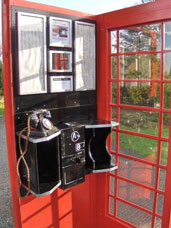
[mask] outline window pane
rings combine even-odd
[[[110,189],[110,194],[114,196],[115,192],[115,178],[111,176],[110,177],[110,187],[109,185]]]
[[[163,116],[163,127],[162,136],[166,138],[169,138],[169,130],[170,118],[170,114],[166,113],[164,113]]]
[[[155,176],[156,168],[153,166],[145,164],[140,162],[134,161],[133,160],[120,157],[119,160],[119,166],[118,168],[119,176],[122,176],[130,180],[132,180],[138,183],[142,184],[152,187],[156,186],[155,185]]]
[[[128,52],[141,51],[156,50],[160,50],[161,48],[161,28],[160,24],[156,24],[152,25],[149,25],[136,27],[132,27],[128,29],[120,30],[120,52]]]
[[[155,228],[161,228],[162,220],[160,218],[156,217],[155,220]]]
[[[163,194],[157,194],[157,214],[162,215],[163,214],[163,210],[164,196]]]
[[[112,120],[115,121],[116,121],[116,108],[112,107]]]
[[[159,180],[159,190],[165,191],[165,187],[166,175],[166,170],[164,169],[160,169]]]
[[[164,45],[165,49],[171,49],[171,22],[168,22],[164,23],[164,30],[165,34],[164,32],[165,37],[164,42],[165,42]]]
[[[117,31],[112,31],[111,34],[111,51],[112,53],[116,53],[117,51]]]
[[[115,79],[117,78],[117,58],[118,57],[114,56],[112,58],[112,78]]]
[[[114,199],[111,197],[109,197],[109,214],[114,215]]]
[[[141,55],[125,55],[120,57],[120,75],[121,79],[160,79],[160,55],[158,54],[145,54]]]
[[[116,83],[112,83],[112,103],[116,103],[117,95],[117,84]]]
[[[153,112],[144,111],[128,109],[121,108],[120,111],[120,128],[126,130],[133,131],[146,134],[158,136],[158,129],[159,113]]]
[[[150,190],[143,188],[127,182],[125,181],[119,180],[118,183],[118,194],[119,198],[121,198],[125,200],[135,204],[139,206],[143,207],[149,210],[151,210],[153,209],[154,197],[154,192]]]
[[[170,109],[171,107],[171,84],[167,83],[165,84],[164,85],[164,108],[166,109]]]
[[[116,132],[112,131],[111,136],[112,138],[111,143],[111,147],[112,151],[116,152]]]
[[[168,153],[168,143],[166,142],[162,142],[161,150],[161,154],[160,163],[163,165],[167,165]]]
[[[134,225],[139,228],[150,228],[152,224],[152,216],[144,212],[143,211],[128,205],[125,203],[118,201],[117,202],[117,217],[118,217]]]
[[[171,80],[171,53],[168,53],[164,54],[164,79],[167,80]],[[171,44],[171,41],[170,42]]]
[[[144,106],[160,108],[160,86],[158,83],[152,82],[143,83],[135,82],[123,82],[125,83],[120,83],[120,100],[121,104],[135,105],[140,106]]]
[[[121,133],[120,136],[120,153],[132,156],[133,157],[134,157],[149,161],[154,162],[157,160],[157,150],[158,144],[157,140],[150,139],[142,137],[135,136]]]

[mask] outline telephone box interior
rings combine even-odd
[[[109,189],[109,173],[115,173],[118,167],[113,160],[108,148],[111,139],[110,134],[120,123],[111,120],[111,113],[108,109],[106,100],[110,97],[108,77],[111,72],[108,53],[111,47],[107,44],[111,42],[109,32],[114,26],[119,28],[127,25],[126,17],[132,10],[119,11],[103,15],[95,16],[74,11],[20,0],[3,0],[3,25],[4,73],[8,76],[4,79],[8,150],[15,224],[16,227],[40,227],[83,228],[108,227],[113,223],[117,228],[129,227],[127,223],[117,222],[113,219],[108,219],[106,212],[111,205],[106,199]],[[147,19],[143,16],[137,19],[137,23],[145,23]],[[156,14],[152,20],[159,20],[165,18],[164,13],[161,17]],[[151,3],[151,10],[161,4],[160,0],[156,3]],[[129,24],[136,24],[133,18],[129,18]],[[142,16],[144,11],[137,7]],[[12,131],[11,144],[9,139]],[[165,0],[165,6],[170,4]],[[117,17],[121,19],[113,22]],[[11,121],[11,131],[9,125]],[[116,138],[117,143],[120,138]]]

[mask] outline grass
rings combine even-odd
[[[0,114],[4,114],[4,98],[1,98],[0,101]]]
[[[150,157],[150,156],[155,160],[157,159],[158,147],[158,141],[156,140],[146,138],[142,137],[135,136],[127,134],[120,133],[120,150],[122,150],[123,148],[123,152],[124,154],[124,148],[126,151],[130,151],[130,156],[133,152],[134,153],[141,156],[143,158]],[[161,163],[163,164],[167,164],[168,148],[168,143],[166,142],[162,142],[161,155]],[[143,133],[151,135],[156,135],[156,130],[155,128],[151,129],[146,128],[142,128],[141,131],[141,133]],[[163,130],[163,136],[167,136],[168,138],[168,127],[165,126]],[[133,131],[133,130],[131,127],[125,126],[122,125],[122,129]],[[115,136],[113,133],[112,139],[115,140]]]

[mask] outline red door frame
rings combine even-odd
[[[97,16],[97,49],[98,83],[98,117],[102,119],[111,120],[111,115],[110,109],[111,107],[110,100],[111,81],[109,57],[110,49],[110,42],[109,31],[112,29],[117,29],[137,25],[163,21],[171,19],[171,4],[170,0],[158,0],[155,2],[146,4],[112,12]],[[107,195],[109,194],[109,175],[107,174],[97,176],[97,186],[101,186],[101,187],[97,193],[97,198],[101,200],[97,200],[97,208],[100,208],[97,212],[97,227],[103,228],[114,227],[120,228],[127,227],[131,227],[128,225],[122,224],[122,222],[108,216],[108,199]],[[162,226],[163,228],[170,227],[171,198],[170,194],[171,190],[170,177],[171,179],[171,156],[168,156],[167,177],[166,176],[165,198],[164,202],[163,221]],[[169,139],[169,152],[171,148],[171,136]],[[117,139],[116,146],[119,144],[119,139]]]

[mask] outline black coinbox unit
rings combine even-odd
[[[67,124],[69,125],[64,125],[64,127],[61,131],[60,141],[61,155],[61,177],[62,183],[61,187],[64,189],[68,188],[85,181],[85,136],[84,131],[85,127],[80,125]]]

